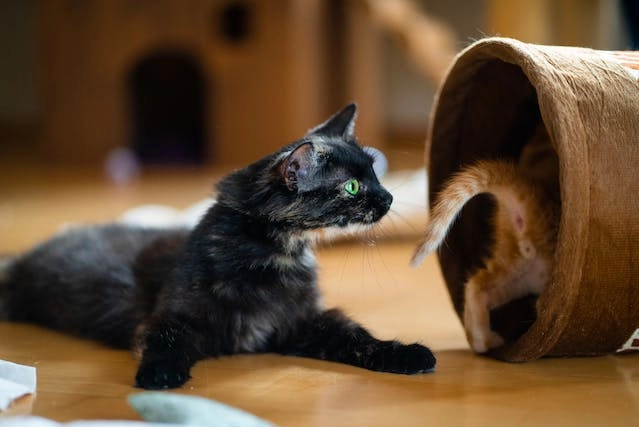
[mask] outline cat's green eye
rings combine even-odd
[[[348,181],[347,181],[344,188],[349,194],[354,195],[358,194],[359,190],[359,183],[357,179],[352,179]]]

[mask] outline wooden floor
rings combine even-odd
[[[340,306],[380,337],[422,342],[433,348],[439,360],[436,373],[414,376],[382,374],[331,363],[272,355],[238,356],[199,362],[192,371],[193,379],[178,392],[208,397],[243,409],[283,426],[358,426],[563,425],[598,425],[639,426],[639,355],[574,359],[547,359],[525,364],[507,364],[471,354],[459,323],[451,307],[435,260],[431,257],[420,270],[411,270],[407,265],[415,239],[384,239],[374,245],[367,241],[339,242],[320,248],[321,282],[327,306]],[[209,194],[213,174],[203,170],[150,172],[134,184],[118,188],[106,182],[99,173],[26,168],[14,167],[0,171],[0,254],[23,250],[57,230],[63,223],[105,221],[116,217],[126,209],[141,203],[162,203],[181,208]],[[61,421],[81,419],[139,419],[127,405],[124,397],[139,390],[132,387],[136,364],[130,354],[28,325],[0,323],[0,359],[36,366],[38,374],[37,395],[21,399],[2,417],[28,412]]]

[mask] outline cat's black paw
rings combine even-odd
[[[142,362],[136,375],[135,382],[136,387],[150,390],[154,390],[176,388],[181,386],[190,379],[189,369],[181,367],[173,361],[161,360],[152,362]]]
[[[375,358],[376,362],[373,369],[379,371],[403,374],[413,374],[426,373],[434,371],[436,363],[436,359],[432,352],[426,347],[417,343],[405,345],[397,342],[392,342],[389,345],[379,349]]]

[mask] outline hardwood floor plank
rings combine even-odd
[[[414,241],[406,238],[399,240],[382,240],[372,247],[366,242],[353,241],[329,244],[319,249],[320,281],[326,306],[339,306],[380,337],[422,342],[434,349],[439,362],[434,374],[407,376],[377,373],[339,364],[274,355],[243,355],[205,360],[193,367],[192,380],[176,392],[207,397],[245,410],[283,426],[353,426],[566,425],[636,425],[639,415],[639,354],[577,359],[546,359],[524,364],[507,364],[471,354],[459,321],[454,313],[434,257],[430,257],[420,270],[407,267]],[[81,419],[140,419],[126,403],[127,395],[141,391],[132,387],[137,362],[129,352],[107,348],[97,343],[70,337],[34,326],[0,322],[0,359],[36,366],[38,374],[37,395],[20,399],[3,417],[27,412],[61,421]],[[64,221],[91,222],[117,217],[125,209],[140,203],[163,203],[182,208],[209,194],[212,173],[199,172],[149,175],[130,188],[115,188],[98,175],[50,174],[44,172],[0,188],[0,254],[21,251],[54,232]]]

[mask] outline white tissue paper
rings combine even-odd
[[[36,368],[22,365],[6,361],[0,360],[0,411],[6,411],[13,401],[27,394],[34,393],[36,388]]]

